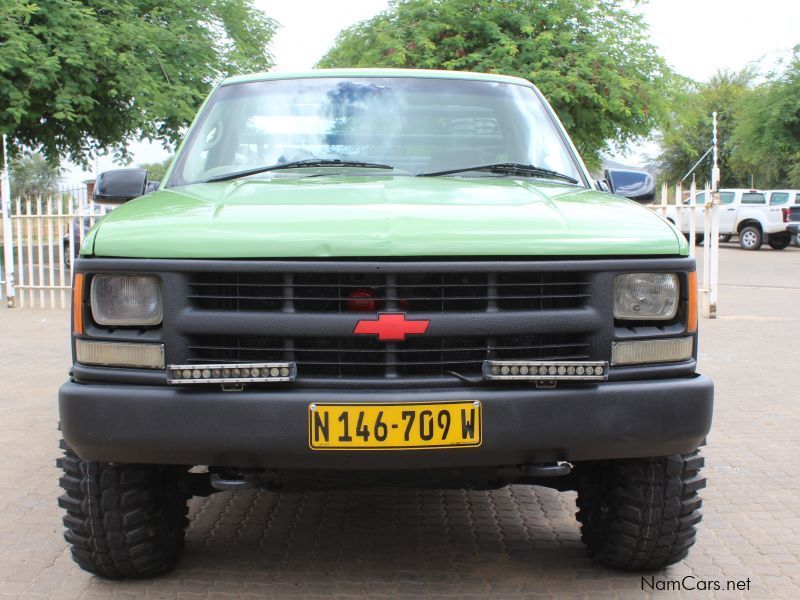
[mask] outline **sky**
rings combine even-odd
[[[765,65],[775,64],[775,57],[800,42],[800,3],[796,0],[651,0],[640,7],[650,29],[651,41],[677,72],[700,81],[706,80],[719,69],[740,69],[753,61],[762,60]],[[311,69],[333,44],[339,31],[350,25],[373,16],[387,8],[388,0],[255,0],[255,5],[282,25],[273,41],[272,52],[276,62],[276,70],[291,71]],[[64,183],[73,184],[92,177],[95,172],[118,167],[110,157],[99,157],[89,173],[68,165],[64,175]],[[137,163],[161,161],[170,154],[159,144],[134,142],[130,147]],[[651,143],[643,142],[614,157],[634,165],[643,162],[658,149]]]

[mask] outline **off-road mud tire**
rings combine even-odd
[[[701,520],[699,489],[705,487],[705,479],[699,474],[705,460],[696,451],[689,454],[653,458],[605,461],[578,467],[579,473],[577,518],[581,525],[582,539],[594,561],[608,567],[629,570],[656,570],[673,564],[686,557],[695,540],[697,523]]]
[[[57,460],[57,465],[64,470],[59,482],[65,493],[59,499],[59,506],[68,512],[62,520],[66,528],[65,539],[71,546],[72,557],[82,569],[100,576],[110,578],[136,578],[151,577],[170,571],[178,560],[183,548],[188,496],[184,489],[183,480],[184,469],[179,467],[129,464],[113,464],[82,460],[62,441],[63,457]]]

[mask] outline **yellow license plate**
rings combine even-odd
[[[309,425],[309,445],[312,450],[385,450],[428,449],[481,446],[482,426],[481,404],[478,400],[457,402],[389,404],[311,404],[308,411]]]

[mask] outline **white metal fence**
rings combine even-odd
[[[73,263],[85,235],[97,219],[101,218],[108,210],[105,206],[93,204],[84,187],[61,190],[52,194],[15,198],[8,203],[8,210],[4,212],[2,267],[3,291],[4,299],[10,306],[48,308],[67,308],[70,302],[69,293],[71,287]]]
[[[708,184],[703,188],[705,203],[697,204],[698,191],[693,181],[686,196],[680,184],[675,185],[672,203],[669,196],[670,189],[666,183],[662,187],[660,204],[651,204],[650,207],[675,224],[688,238],[690,256],[695,257],[698,238],[701,234],[704,248],[700,273],[701,277],[698,284],[702,311],[705,316],[716,318],[718,298],[719,254],[719,192],[712,193]],[[703,228],[698,231],[698,224]]]

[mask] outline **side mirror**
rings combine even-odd
[[[611,193],[642,203],[652,202],[655,198],[655,184],[652,176],[648,173],[641,171],[613,169],[608,169],[604,172],[607,184]]]
[[[94,202],[114,204],[119,204],[140,196],[146,193],[147,173],[146,169],[118,169],[100,173],[96,180],[93,195]]]

